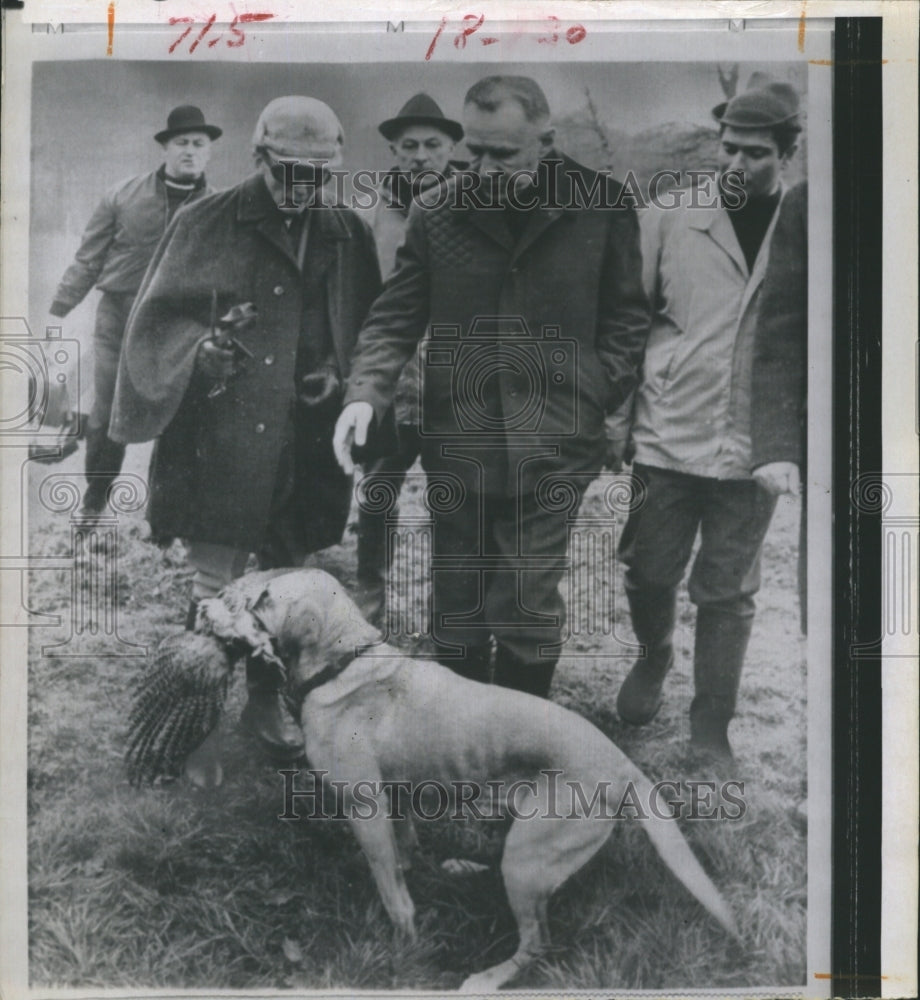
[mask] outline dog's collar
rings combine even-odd
[[[354,651],[349,651],[332,663],[327,665],[321,670],[307,678],[289,686],[283,695],[288,709],[295,719],[299,719],[303,702],[312,691],[332,680],[345,670],[356,658]]]

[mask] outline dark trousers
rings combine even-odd
[[[625,585],[637,639],[647,647],[669,648],[675,617],[676,590],[685,572],[698,532],[701,542],[688,581],[689,596],[698,609],[694,650],[694,698],[691,708],[691,735],[705,743],[726,742],[725,730],[734,713],[739,683],[755,610],[754,595],[760,587],[760,550],[777,500],[752,480],[718,480],[636,465],[633,471],[646,491],[644,502],[630,514],[620,542],[620,557],[626,565]]]
[[[85,467],[87,482],[84,504],[87,509],[99,510],[105,505],[108,489],[121,470],[126,447],[108,438],[108,431],[120,355],[126,324],[135,297],[134,293],[120,293],[104,292],[98,305],[94,333],[94,401],[87,425]]]
[[[496,638],[496,680],[508,653],[517,667],[532,666],[546,668],[546,682],[558,657],[565,617],[565,606],[558,587],[567,565],[566,556],[571,515],[567,511],[553,512],[541,508],[531,496],[508,498],[467,492],[454,510],[434,514],[432,590],[433,636],[442,647],[439,659],[450,664],[449,647],[481,649]]]
[[[625,582],[627,591],[675,591],[683,578],[698,532],[701,543],[688,580],[689,599],[699,607],[713,607],[746,618],[754,617],[754,597],[760,585],[760,550],[777,501],[752,480],[719,480],[638,465],[632,468],[645,490],[645,501],[630,514],[620,542],[619,555],[627,567]]]
[[[388,506],[382,510],[376,511],[374,502],[358,505],[357,570],[358,582],[367,586],[385,586],[387,574],[387,522],[394,518],[396,511]],[[398,450],[375,461],[367,471],[362,481],[362,489],[373,502],[375,492],[375,483],[388,493],[392,490],[397,497],[407,474],[419,455],[421,441],[416,424],[399,424],[397,431]]]

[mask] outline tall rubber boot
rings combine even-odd
[[[284,710],[280,698],[279,681],[274,671],[257,661],[248,658],[246,666],[248,701],[241,714],[241,724],[257,738],[267,752],[274,758],[280,760],[296,760],[304,754],[304,740],[301,730]]]
[[[638,641],[645,646],[645,654],[637,658],[621,687],[617,699],[617,711],[622,720],[633,725],[645,725],[657,715],[663,701],[662,690],[664,681],[674,662],[673,637],[676,615],[676,592],[669,588],[627,588],[633,629]]]
[[[529,662],[522,659],[506,647],[499,643],[496,647],[494,679],[495,684],[538,696],[542,698],[548,697],[553,675],[557,660],[540,660]]]
[[[726,761],[732,760],[733,756],[728,737],[728,726],[734,715],[743,663],[753,624],[753,614],[735,613],[720,609],[699,607],[697,615],[694,661],[695,695],[690,707],[691,745],[695,751]]]
[[[483,644],[475,646],[468,646],[462,659],[439,658],[438,662],[452,670],[459,675],[467,679],[487,684],[491,682],[492,644]]]
[[[82,513],[87,514],[99,514],[106,505],[108,489],[120,473],[125,453],[125,446],[109,439],[104,428],[92,428],[87,430],[86,440],[85,470],[87,478],[87,485],[82,504]]]

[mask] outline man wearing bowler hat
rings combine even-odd
[[[153,137],[163,150],[163,163],[154,171],[122,182],[106,194],[91,217],[73,261],[56,290],[50,312],[54,319],[64,318],[96,286],[102,293],[97,309],[94,336],[94,402],[86,431],[86,490],[83,501],[83,514],[98,514],[105,506],[108,488],[121,469],[125,448],[107,435],[120,351],[128,316],[147,267],[159,241],[177,209],[209,193],[204,172],[210,157],[212,142],[221,136],[222,129],[207,123],[201,110],[189,104],[171,110],[166,127]]]
[[[751,407],[755,323],[773,228],[784,192],[782,173],[795,151],[798,135],[798,95],[788,84],[761,82],[712,110],[720,129],[718,158],[720,198],[712,205],[684,204],[671,209],[649,208],[642,221],[643,278],[653,307],[653,321],[632,416],[633,473],[643,488],[644,502],[631,513],[620,542],[620,555],[627,568],[625,583],[635,635],[645,648],[618,692],[617,708],[622,720],[639,726],[652,720],[661,705],[663,682],[674,661],[675,596],[699,533],[700,544],[688,582],[690,600],[697,606],[694,658],[694,696],[690,709],[692,755],[724,762],[733,758],[727,730],[735,711],[739,682],[754,615],[762,542],[773,513],[775,497],[752,478]]]
[[[380,284],[372,233],[355,212],[334,203],[330,190],[331,169],[341,165],[344,135],[333,109],[312,97],[293,95],[272,100],[258,117],[252,141],[255,172],[236,187],[201,200],[177,216],[153,257],[130,320],[121,361],[110,430],[121,443],[158,439],[151,465],[148,515],[154,540],[182,537],[194,572],[187,626],[194,626],[196,600],[213,595],[243,572],[252,553],[263,568],[298,566],[309,553],[340,541],[351,505],[351,480],[340,471],[331,447],[332,433],[359,328]],[[275,754],[287,756],[302,750],[302,739],[280,708],[277,675],[253,662],[247,666],[249,701],[243,715],[246,726]]]
[[[455,146],[463,137],[462,124],[446,117],[438,104],[428,94],[419,93],[408,100],[396,116],[381,123],[379,131],[387,141],[395,162],[393,167],[385,173],[378,188],[371,221],[383,279],[387,279],[394,269],[397,249],[404,242],[410,205],[468,165],[451,159]],[[404,369],[397,385],[394,404],[398,443],[396,451],[380,459],[368,470],[362,482],[362,491],[373,491],[375,474],[384,476],[389,488],[398,492],[407,472],[420,454],[419,421],[419,366],[414,356]],[[359,507],[358,536],[358,603],[368,620],[378,621],[384,606],[387,568],[386,514],[373,510],[364,502]]]

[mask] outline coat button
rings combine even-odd
[[[265,432],[266,427],[264,423],[258,423],[255,427],[255,431],[257,434],[261,434]]]
[[[284,287],[281,285],[276,285],[273,289],[273,294],[276,296],[280,296],[284,294]]]
[[[275,359],[274,355],[270,354],[265,356],[264,360],[264,364],[269,366],[273,364]]]

